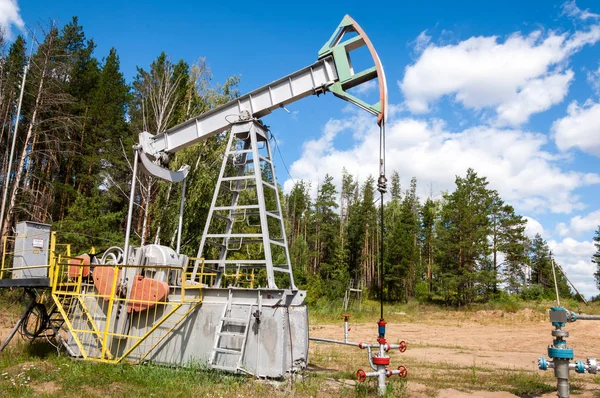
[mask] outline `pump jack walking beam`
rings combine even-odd
[[[313,64],[216,108],[184,122],[164,132],[154,135],[148,132],[140,133],[139,140],[142,156],[147,156],[153,161],[163,166],[167,165],[171,154],[229,129],[232,124],[241,120],[249,120],[261,118],[275,110],[313,94],[319,95],[329,91],[336,96],[352,103],[377,116],[377,121],[380,126],[385,122],[387,107],[387,88],[384,71],[378,56],[371,42],[363,30],[350,16],[346,15],[330,39],[321,49],[318,54],[318,60]],[[375,79],[379,82],[379,102],[370,105],[351,94],[347,90]],[[350,56],[351,52],[363,46],[367,47],[375,65],[358,73],[354,71]],[[151,170],[147,170],[152,174],[157,175]]]

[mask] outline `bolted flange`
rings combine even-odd
[[[540,370],[544,370],[544,371],[548,369],[548,363],[546,359],[547,358],[541,357],[539,358],[538,359],[538,367]]]
[[[382,365],[386,366],[390,364],[390,358],[388,357],[373,357],[372,360],[374,365]]]
[[[591,374],[596,374],[598,369],[598,365],[596,359],[594,358],[587,358],[587,364],[588,372]]]

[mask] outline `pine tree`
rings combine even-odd
[[[421,209],[422,231],[423,250],[427,265],[427,272],[428,292],[431,294],[433,290],[433,272],[434,264],[433,266],[435,239],[435,235],[434,233],[437,216],[437,203],[430,198],[428,198]]]
[[[442,272],[444,294],[447,300],[452,300],[458,304],[471,302],[475,300],[479,286],[481,282],[477,273],[485,259],[491,252],[488,238],[491,234],[490,211],[493,201],[492,192],[487,189],[488,182],[485,177],[478,177],[474,170],[469,169],[465,178],[456,177],[456,190],[451,194],[444,194],[444,201],[441,212],[441,218],[437,231],[440,246],[438,259]]]
[[[316,261],[315,271],[320,271],[322,263],[329,265],[335,264],[334,258],[337,248],[338,241],[337,239],[338,235],[337,226],[339,223],[338,216],[335,211],[338,207],[336,200],[337,190],[333,182],[333,177],[327,174],[319,188],[314,206],[315,210],[314,216],[316,239],[315,243]]]
[[[599,290],[600,290],[600,227],[599,225],[597,230],[596,230],[594,238],[593,237],[595,248],[596,246],[596,253],[594,253],[592,257],[592,262],[597,265],[596,266],[597,269],[594,275],[596,281],[596,285]]]

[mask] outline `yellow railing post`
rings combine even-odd
[[[54,279],[53,277],[56,271],[56,233],[57,232],[53,231],[51,232],[50,241],[49,266],[49,278],[52,282]]]
[[[104,334],[102,342],[101,359],[105,358],[106,349],[107,345],[108,335],[111,323],[111,319],[116,292],[118,276],[119,276],[119,271],[118,266],[114,266],[113,281],[109,300],[105,326]]]

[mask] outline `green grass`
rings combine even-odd
[[[367,368],[365,352],[358,350],[341,350],[336,346],[317,346],[311,350],[310,364],[322,370],[306,371],[294,378],[294,382],[257,380],[244,375],[235,375],[212,371],[198,365],[187,368],[174,368],[151,365],[117,365],[70,359],[64,352],[58,355],[53,347],[44,343],[29,345],[19,340],[0,355],[0,389],[2,397],[95,397],[116,396],[120,398],[135,397],[188,397],[192,396],[213,397],[241,396],[246,397],[319,397],[334,396],[357,397],[377,396],[377,381],[371,378],[365,383],[352,383],[357,367]],[[520,396],[529,396],[554,391],[556,383],[552,373],[476,366],[463,366],[451,363],[434,363],[403,357],[402,362],[409,370],[408,379],[388,378],[388,397],[409,397],[409,386],[420,385],[420,394],[433,397],[441,390],[451,388],[463,391],[507,391]],[[438,306],[413,302],[407,304],[386,304],[384,310],[388,321],[421,321],[436,322],[441,317],[458,321],[478,319],[479,311],[494,311],[482,318],[484,322],[500,322],[526,315],[544,319],[552,302],[516,303],[531,311],[514,313],[505,303],[492,303],[440,310]],[[320,301],[309,309],[310,325],[340,323],[341,303]],[[349,311],[354,314],[350,322],[375,322],[379,316],[379,302],[365,300],[359,313],[356,308]],[[21,311],[18,294],[12,293],[0,298],[0,300],[11,303],[8,311],[1,311],[9,318]],[[600,313],[600,304],[595,304],[581,308],[584,313]],[[575,395],[582,388],[574,374],[572,389]],[[566,303],[565,307],[576,310],[576,306]],[[600,385],[600,375],[593,381]]]
[[[518,374],[511,375],[508,380],[511,386],[509,391],[514,394],[520,396],[528,395],[527,396],[546,393],[556,390],[555,385],[550,385],[547,381],[543,380],[539,374],[521,373],[516,373]]]

